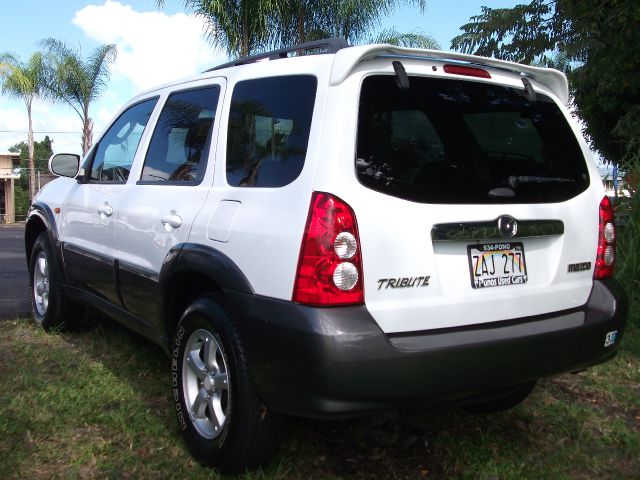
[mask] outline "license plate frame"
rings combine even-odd
[[[514,285],[521,285],[527,283],[528,279],[524,247],[523,242],[489,242],[466,246],[471,284],[473,289],[487,288]]]

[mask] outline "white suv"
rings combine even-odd
[[[612,278],[615,259],[614,215],[586,143],[566,107],[569,100],[566,77],[557,71],[461,54],[377,45],[351,47],[335,38],[240,60],[139,95],[124,107],[80,165],[77,155],[54,155],[49,164],[60,177],[37,195],[26,225],[26,248],[31,274],[35,322],[48,328],[72,321],[80,304],[97,308],[164,347],[170,355],[176,413],[189,448],[200,461],[232,473],[266,462],[273,453],[283,414],[321,418],[349,415],[411,402],[454,402],[481,411],[504,409],[523,401],[540,377],[583,369],[613,357],[625,324],[628,305],[624,293]]]

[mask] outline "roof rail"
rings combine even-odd
[[[208,72],[230,67],[254,63],[261,60],[267,59],[272,60],[286,58],[292,53],[309,55],[322,54],[331,54],[349,46],[348,42],[343,38],[334,37],[300,44],[250,56],[242,57],[233,61],[205,70]]]

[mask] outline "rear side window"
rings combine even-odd
[[[160,115],[147,152],[141,178],[144,183],[157,183],[178,182],[184,184],[199,183],[205,172],[211,136],[219,95],[219,88],[214,86],[205,88],[174,93],[170,95]]]
[[[356,165],[358,178],[365,186],[392,196],[423,203],[541,203],[565,201],[587,189],[589,179],[584,157],[575,136],[561,111],[551,98],[539,93],[535,101],[526,100],[522,89],[469,81],[410,77],[411,90],[399,90],[393,76],[371,76],[364,79],[360,99]]]
[[[232,97],[228,129],[226,174],[229,185],[239,187],[279,187],[289,184],[298,177],[304,165],[315,100],[317,82],[316,77],[305,75],[266,78],[239,82],[234,89]]]

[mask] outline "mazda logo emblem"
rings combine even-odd
[[[517,232],[517,224],[516,220],[512,217],[507,215],[502,215],[504,216],[499,217],[497,223],[498,229],[504,237],[514,237]]]

